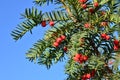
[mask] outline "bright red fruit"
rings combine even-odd
[[[92,25],[89,23],[85,23],[84,26],[86,28],[88,28]]]
[[[82,80],[86,80],[86,75],[84,75],[80,78],[82,78]]]
[[[61,38],[57,38],[56,41],[57,43],[61,43],[62,41],[62,39]]]
[[[106,22],[102,22],[101,21],[100,26],[107,26],[109,24]]]
[[[78,62],[80,63],[80,64],[84,62],[83,58],[81,57],[80,57]]]
[[[74,61],[79,62],[79,58],[75,57],[73,57],[73,59]]]
[[[115,45],[119,45],[119,41],[117,40],[115,40],[113,41]]]
[[[82,55],[83,54],[76,54],[75,57],[80,58]]]
[[[88,1],[86,0],[79,0],[80,3],[84,3]]]
[[[99,3],[98,2],[94,2],[93,6],[94,4],[94,7],[98,7],[99,5]]]
[[[90,8],[89,11],[90,13],[94,13],[94,9],[92,8]]]
[[[76,54],[73,58],[74,61],[79,62],[80,60],[80,56],[81,58],[82,54]]]
[[[83,56],[83,60],[85,61],[88,60],[88,56]]]
[[[102,32],[101,37],[102,39],[106,39],[107,34],[103,33]]]
[[[54,26],[54,21],[50,21],[49,24],[50,26]]]
[[[60,37],[63,41],[64,39],[65,41],[66,37],[65,35],[61,35]]]
[[[93,69],[90,74],[91,74],[91,77],[94,77],[96,71],[94,70],[96,69]]]
[[[114,50],[118,50],[120,48],[118,46],[114,45]]]
[[[66,46],[62,49],[66,52],[67,51],[67,47]]]
[[[85,4],[81,4],[81,7],[84,9],[88,8],[87,7],[87,5]]]
[[[105,39],[108,40],[110,39],[110,36],[108,35],[106,35]]]
[[[46,25],[46,21],[42,21],[41,24],[42,27],[45,27]]]
[[[53,44],[54,47],[58,47],[59,45],[59,43],[55,42]]]
[[[91,78],[91,74],[89,73],[87,73],[86,76],[87,79],[90,79]]]

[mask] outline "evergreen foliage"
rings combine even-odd
[[[115,80],[119,80],[120,78],[120,72],[119,68],[120,60],[119,55],[120,57],[120,7],[119,0],[35,0],[34,3],[39,6],[42,7],[46,4],[46,6],[50,6],[50,4],[58,5],[60,9],[61,10],[50,11],[52,12],[46,12],[44,13],[38,9],[33,7],[32,9],[25,9],[25,13],[21,15],[25,20],[21,23],[13,30],[11,34],[15,40],[19,40],[21,38],[29,31],[32,33],[32,29],[37,26],[46,27],[47,23],[51,26],[51,30],[50,28],[45,34],[43,39],[42,40],[38,40],[33,46],[26,54],[27,59],[41,65],[45,65],[48,69],[54,64],[59,62],[60,61],[64,61],[67,56],[67,62],[65,68],[65,72],[68,76],[66,80]],[[117,32],[117,35],[114,35],[115,32]]]

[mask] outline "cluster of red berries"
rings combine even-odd
[[[46,21],[42,21],[41,24],[42,27],[46,27],[47,23],[46,25]],[[54,21],[50,21],[49,24],[51,27],[54,26],[55,22],[54,24]]]
[[[91,78],[91,77],[90,73],[86,73],[88,74],[84,74],[82,77],[82,80],[86,80]]]
[[[113,41],[114,45],[114,50],[118,50],[119,48],[119,41],[117,40],[115,40]]]
[[[81,8],[86,9],[87,8],[87,4],[85,3],[89,0],[79,0],[79,1],[81,4]],[[94,2],[93,5],[95,8],[99,7],[99,3],[98,2]],[[90,8],[89,11],[91,13],[95,12],[94,11],[94,8]]]
[[[79,0],[79,1],[81,4],[81,8],[86,9],[87,7],[87,3],[86,5],[87,0]]]
[[[117,40],[115,40],[113,41],[114,45],[114,50],[118,50],[119,48],[119,41]],[[105,33],[102,33],[101,36],[102,39],[109,40],[110,38],[110,36]]]
[[[99,3],[98,2],[94,2],[93,5],[95,8],[99,7]],[[90,8],[89,11],[90,13],[94,13],[94,8]]]
[[[80,54],[82,53],[78,54],[78,52],[73,58],[73,60],[79,63],[82,63],[88,60],[88,56],[84,55]]]
[[[54,47],[58,47],[62,41],[63,41],[67,38],[66,37],[65,35],[61,35],[61,36],[57,38],[55,42],[53,44]]]
[[[108,22],[104,21],[105,22],[102,22],[101,21],[100,26],[102,26],[104,27],[108,25]],[[87,23],[84,24],[85,29],[86,28],[90,28],[91,24],[87,22]]]
[[[109,40],[110,38],[110,36],[105,33],[102,33],[101,36],[102,39]]]
[[[94,77],[96,71],[94,70],[92,70],[91,73],[87,73],[83,75],[82,74],[82,78],[81,76],[82,80],[87,80],[91,78],[92,77]]]

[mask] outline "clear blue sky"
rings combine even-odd
[[[43,37],[43,35],[47,28],[41,28],[40,26],[36,28],[34,28],[33,33],[31,36],[30,33],[28,33],[20,40],[16,42],[13,40],[10,34],[13,29],[15,29],[16,25],[21,22],[23,21],[19,18],[21,18],[20,13],[23,13],[25,8],[31,8],[34,4],[31,2],[34,0],[0,0],[0,39],[0,52],[0,80],[64,80],[65,77],[64,72],[64,63],[60,63],[56,65],[55,65],[49,70],[47,70],[45,66],[40,66],[36,64],[30,62],[26,59],[25,58],[25,54],[28,49],[31,48],[34,43],[35,42],[39,39]],[[52,7],[48,8],[43,10],[46,10],[51,9]]]

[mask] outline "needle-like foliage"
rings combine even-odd
[[[36,0],[32,2],[41,7],[43,7],[43,5],[47,6],[56,5],[57,3],[57,10],[54,10],[50,12],[44,12],[44,13],[38,9],[33,7],[31,8],[25,9],[24,15],[23,13],[21,17],[25,20],[17,26],[12,32],[11,34],[15,40],[22,38],[29,30],[31,34],[32,33],[32,29],[37,26],[46,27],[46,25],[48,25],[52,27],[47,31],[46,32],[42,40],[38,40],[33,46],[34,47],[30,48],[26,54],[26,56],[29,61],[37,63],[41,65],[45,65],[48,69],[54,64],[58,63],[59,61],[63,61],[67,60],[65,67],[65,74],[69,75],[67,76],[66,80],[119,80],[120,78],[120,71],[118,66],[120,65],[120,12],[120,7],[119,0]]]

